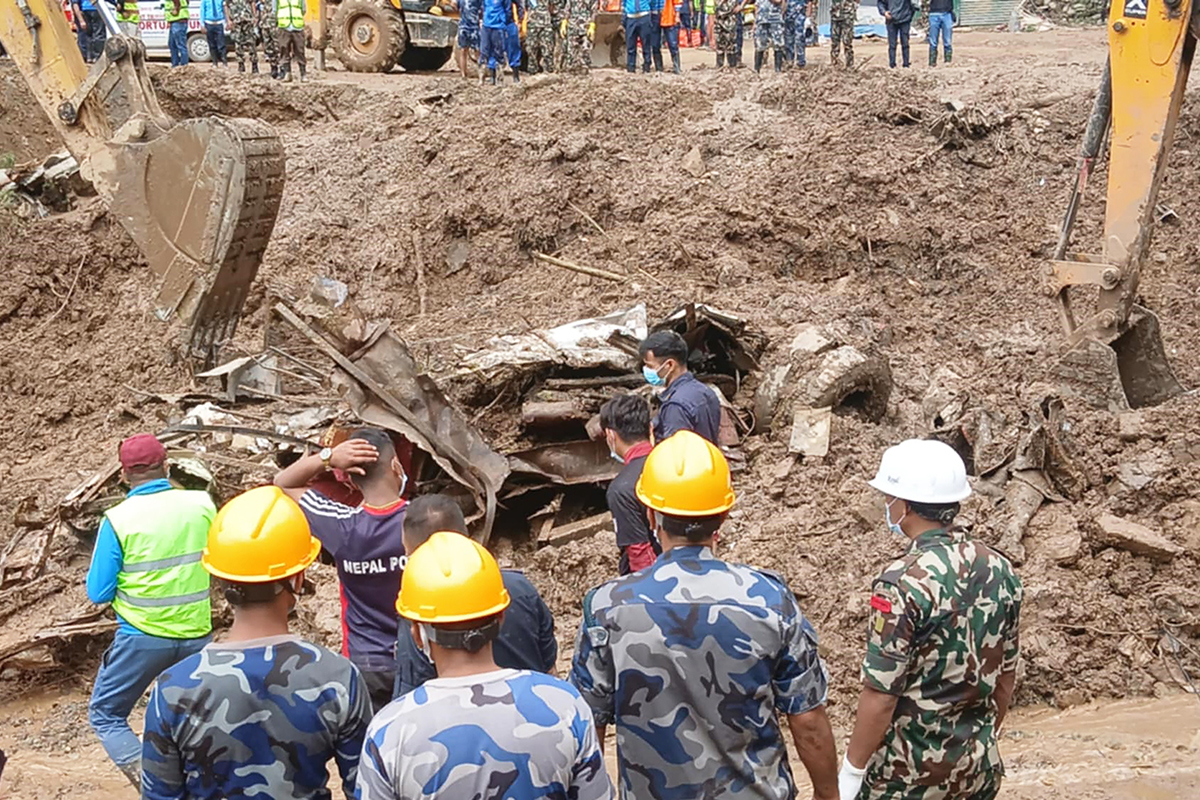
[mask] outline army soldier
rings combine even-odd
[[[528,9],[526,38],[527,64],[528,70],[532,75],[541,72],[553,72],[555,34],[551,4],[550,0],[528,0]]]
[[[742,12],[742,0],[716,0],[715,13],[714,32],[716,55],[716,66],[720,68],[724,67],[727,61],[730,68],[735,67],[737,62],[737,21]]]
[[[560,34],[563,39],[563,71],[581,70],[586,71],[590,70],[591,37],[594,32],[594,18],[597,8],[597,0],[566,0],[566,11],[560,23]]]
[[[995,736],[1012,698],[1018,655],[1018,620],[1023,588],[1006,558],[950,527],[962,501],[970,495],[963,461],[951,447],[938,441],[909,440],[887,450],[871,485],[885,495],[887,525],[891,531],[912,541],[906,554],[887,567],[873,585],[867,651],[862,668],[863,682],[854,729],[839,778],[840,800],[947,800],[954,798],[989,800],[997,795],[1003,770]]]
[[[257,30],[252,0],[225,0],[225,12],[230,33],[236,48],[239,72],[245,72],[245,59],[248,54],[251,64],[251,72],[255,74],[259,73],[256,42]]]
[[[585,596],[571,679],[591,707],[602,740],[605,726],[615,725],[621,797],[690,800],[707,797],[789,800],[797,796],[777,715],[783,715],[812,781],[816,800],[837,797],[836,754],[825,707],[828,679],[817,650],[816,635],[780,575],[720,560],[713,554],[713,538],[734,501],[728,464],[718,448],[697,434],[684,429],[657,445],[647,457],[636,489],[640,500],[653,514],[663,553],[651,567],[599,586]]]
[[[853,67],[853,47],[854,29],[857,18],[858,0],[832,0],[830,33],[832,62],[835,66],[839,64],[839,47],[844,45],[845,53],[845,64],[847,68]]]
[[[264,54],[270,66],[270,73],[272,78],[279,78],[278,65],[278,48],[275,33],[276,27],[272,15],[272,4],[264,0],[253,0],[256,13],[256,30],[258,39],[262,44]]]
[[[223,641],[208,646],[161,673],[147,707],[142,762],[142,797],[148,800],[188,797],[267,797],[277,800],[329,797],[327,763],[336,759],[346,797],[352,797],[371,704],[364,678],[349,660],[289,633],[288,617],[302,588],[305,569],[316,559],[322,545],[312,536],[302,510],[277,487],[259,487],[234,498],[216,514],[202,558],[203,567],[217,579],[233,609],[234,621]]]
[[[572,685],[536,671],[498,668],[492,650],[511,600],[495,559],[477,542],[455,532],[436,532],[410,555],[396,604],[399,614],[410,622],[413,639],[435,666],[438,676],[386,706],[373,720],[368,731],[358,783],[359,800],[415,800],[482,798],[608,800],[612,792],[589,709]]]

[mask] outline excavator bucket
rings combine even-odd
[[[279,139],[268,125],[258,120],[215,118],[182,120],[146,144],[117,145],[111,209],[144,253],[151,268],[161,278],[154,311],[163,320],[174,316],[191,321],[191,345],[194,356],[209,362],[219,347],[233,335],[244,303],[273,230],[284,186],[284,153]]]
[[[1134,305],[1127,325],[1117,337],[1107,344],[1095,339],[1084,339],[1072,347],[1058,363],[1056,373],[1063,389],[1099,408],[1106,408],[1114,412],[1158,404],[1184,392],[1168,363],[1157,315],[1140,305]]]
[[[625,38],[620,14],[609,11],[599,11],[594,18],[595,28],[590,64],[594,67],[624,67],[626,57]]]

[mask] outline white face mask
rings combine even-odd
[[[907,537],[900,525],[900,524],[907,515],[907,510],[901,518],[893,522],[890,509],[892,505],[899,498],[895,498],[890,502],[885,505],[885,514],[887,527],[890,532],[902,537]]]
[[[624,464],[625,462],[624,458],[619,455],[618,454],[615,449],[615,442],[612,437],[606,436],[606,443],[609,449],[611,458],[619,463]]]

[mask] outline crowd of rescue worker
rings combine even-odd
[[[1007,559],[953,526],[959,504],[971,494],[962,458],[945,443],[914,438],[887,449],[870,484],[883,496],[885,525],[900,538],[862,603],[869,605],[861,675],[829,675],[818,650],[818,635],[782,575],[720,558],[720,529],[736,501],[727,461],[717,443],[722,413],[717,391],[688,371],[688,347],[676,333],[652,333],[640,346],[643,375],[657,394],[657,412],[638,394],[617,395],[599,413],[605,440],[622,468],[607,490],[620,552],[620,575],[582,593],[582,616],[566,681],[557,677],[554,619],[532,583],[518,571],[505,570],[469,533],[461,507],[449,496],[429,494],[406,500],[408,481],[395,441],[381,429],[363,428],[338,445],[299,458],[276,475],[273,485],[250,489],[216,510],[208,494],[172,485],[164,446],[152,434],[133,435],[118,447],[128,497],[104,515],[86,582],[91,601],[112,604],[120,625],[100,666],[89,706],[90,721],[111,759],[145,798],[329,798],[332,761],[346,796],[374,800],[435,798],[697,800],[701,798],[792,798],[798,795],[784,736],[790,736],[817,798],[993,798],[1004,774],[996,740],[1015,685],[1021,586]],[[323,554],[336,565],[340,586],[343,650],[337,654],[290,633],[288,618],[307,590],[305,570]],[[854,729],[840,760],[825,707],[830,679],[861,684]],[[210,582],[232,608],[232,625],[213,640]],[[126,719],[152,683],[141,740]],[[608,728],[615,729],[616,789],[603,759]]]

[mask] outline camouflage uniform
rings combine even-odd
[[[742,11],[737,10],[741,0],[717,0],[715,8],[714,37],[716,39],[717,67],[722,66],[728,57],[730,66],[733,66],[737,51],[737,20]]]
[[[529,73],[546,72],[553,72],[555,37],[554,21],[550,0],[530,0],[529,5],[525,45],[527,56],[527,65]]]
[[[585,596],[583,618],[570,677],[592,709],[597,725],[615,725],[622,798],[667,800],[792,798],[796,793],[776,712],[795,716],[824,705],[829,681],[817,651],[816,635],[783,580],[772,573],[722,561],[704,546],[681,546],[666,552],[650,567],[599,586]]]
[[[418,800],[484,798],[491,800],[608,800],[612,792],[590,711],[575,688],[546,674],[508,669],[457,678],[434,678],[386,706],[372,722],[368,730],[358,782],[358,800]]]
[[[891,726],[870,762],[859,800],[948,800],[953,797],[986,800],[997,795],[1003,770],[995,734],[996,712],[994,695],[1000,675],[1016,669],[1019,648],[1018,623],[1023,588],[1006,558],[958,531],[933,530],[917,536],[906,555],[892,563],[873,584],[867,653],[861,670],[865,686],[899,697]]]
[[[759,0],[755,7],[754,43],[756,52],[764,52],[771,48],[778,52],[783,50],[785,42],[784,33],[784,13],[782,8],[769,0]],[[798,0],[789,0],[789,5]]]
[[[265,57],[270,65],[272,74],[276,73],[278,69],[279,56],[276,38],[275,34],[277,27],[272,5],[269,1],[265,3],[260,0],[254,0],[258,13],[256,29],[259,40],[262,44]]]
[[[362,675],[347,659],[293,636],[284,635],[243,642],[211,644],[161,673],[147,705],[142,759],[144,799],[153,800],[164,798],[269,797],[273,800],[300,798],[329,798],[327,762],[336,759],[345,795],[352,796],[370,710],[368,694]]]
[[[587,37],[587,28],[594,18],[597,10],[597,0],[566,0],[567,35],[563,45],[563,60],[564,70],[580,69],[589,70],[591,65],[590,58],[592,44]]]
[[[244,70],[246,56],[248,55],[253,68],[257,72],[257,48],[256,44],[257,32],[251,0],[227,0],[229,19],[232,29],[231,34],[236,50],[239,68]]]
[[[830,33],[832,62],[836,66],[839,62],[839,46],[844,44],[846,63],[848,68],[853,66],[853,47],[854,29],[857,18],[858,0],[832,0]]]
[[[788,0],[784,15],[784,41],[785,61],[788,66],[806,66],[806,45],[804,36],[807,17],[807,7],[806,0]]]

